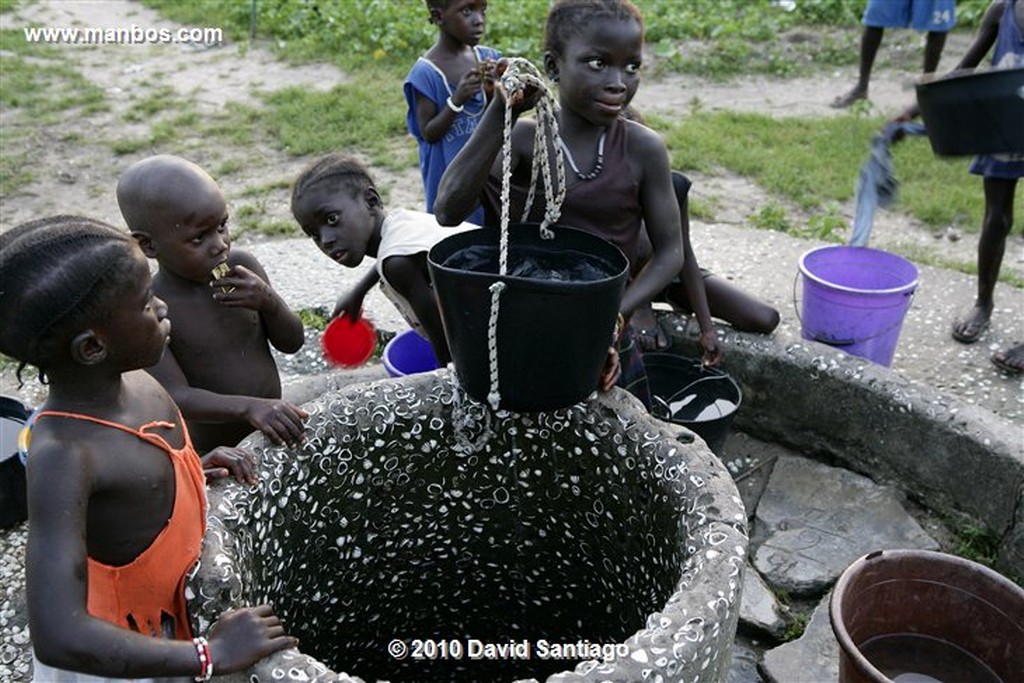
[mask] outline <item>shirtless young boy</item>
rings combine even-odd
[[[201,453],[220,445],[234,445],[256,428],[275,443],[294,445],[302,440],[304,411],[281,399],[281,380],[269,346],[289,354],[298,350],[304,342],[303,324],[271,286],[264,270],[254,257],[240,250],[231,250],[227,226],[228,213],[224,197],[216,182],[199,166],[178,157],[159,154],[128,167],[119,180],[116,197],[126,223],[145,254],[160,264],[153,282],[154,293],[166,302],[173,329],[168,353],[148,371],[170,392],[186,419],[196,447]]]

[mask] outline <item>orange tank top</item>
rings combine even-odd
[[[171,515],[165,526],[146,549],[130,563],[119,566],[110,566],[88,558],[88,594],[87,607],[89,614],[127,629],[158,637],[164,635],[162,621],[167,617],[173,619],[175,639],[188,639],[192,637],[185,597],[185,584],[188,574],[199,558],[205,527],[206,498],[205,479],[200,459],[192,444],[183,422],[184,446],[176,450],[160,435],[147,432],[151,428],[174,428],[174,423],[155,421],[141,426],[139,430],[86,415],[56,411],[42,411],[36,417],[52,416],[84,420],[121,430],[165,451],[171,459],[175,475],[175,498]]]

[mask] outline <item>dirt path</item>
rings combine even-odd
[[[170,104],[183,102],[201,117],[217,112],[232,103],[257,104],[256,93],[296,85],[323,90],[345,81],[346,75],[328,64],[287,65],[275,59],[266,46],[227,44],[219,46],[155,45],[62,45],[77,71],[103,91],[110,110],[81,121],[37,128],[21,145],[31,145],[33,181],[4,199],[0,230],[53,211],[73,211],[122,225],[112,193],[119,173],[133,161],[165,148],[143,145],[136,153],[116,154],[110,150],[113,142],[151,136],[152,121],[125,122],[126,111],[154,98],[166,97]],[[782,116],[842,116],[827,103],[850,85],[853,69],[793,79],[744,78],[724,84],[676,75],[645,81],[635,101],[641,110],[669,117],[686,115],[696,103],[705,110],[755,111]],[[263,139],[229,148],[211,149],[188,136],[175,150],[211,170],[223,186],[233,210],[258,211],[265,221],[289,223],[287,184],[307,160],[287,155]],[[178,28],[148,8],[122,0],[104,0],[86,3],[40,2],[0,17],[4,29],[34,25],[49,26]],[[744,226],[749,216],[771,202],[783,205],[796,225],[807,221],[807,212],[769,195],[748,180],[726,174],[694,175],[694,196],[718,208],[714,222]],[[955,226],[938,238],[920,224],[897,213],[878,212],[873,238],[879,246],[914,243],[944,258],[973,262],[974,240],[962,240]],[[871,100],[875,111],[894,112],[904,107],[911,93],[909,77],[879,68],[872,82]],[[375,170],[390,206],[416,208],[423,206],[418,171],[412,167],[403,173]],[[1024,276],[1024,241],[1012,242],[1006,265]],[[950,39],[949,54],[962,49],[963,36]],[[852,202],[839,210],[852,220]],[[230,173],[217,174],[217,168],[232,168]]]
[[[348,77],[328,64],[288,65],[275,59],[265,44],[214,46],[160,45],[56,45],[70,65],[103,92],[108,110],[82,118],[55,123],[22,121],[7,111],[0,111],[6,134],[3,155],[26,154],[34,179],[2,200],[0,230],[42,215],[61,212],[80,213],[123,225],[113,192],[119,175],[130,163],[158,151],[185,155],[211,171],[224,188],[233,215],[258,214],[261,220],[293,225],[288,208],[288,186],[308,158],[290,156],[265,139],[253,139],[213,147],[191,133],[187,122],[180,125],[174,143],[153,142],[119,155],[112,148],[126,140],[147,140],[161,122],[162,109],[203,117],[217,116],[233,103],[259,105],[257,94],[295,85],[326,90]],[[834,96],[848,89],[854,77],[853,67],[787,80],[751,76],[726,83],[710,82],[686,74],[646,79],[635,100],[641,111],[685,119],[696,103],[704,110],[754,111],[782,116],[846,116],[828,106]],[[693,174],[693,196],[715,211],[713,219],[693,222],[696,251],[702,263],[712,263],[718,272],[741,283],[752,264],[738,262],[701,235],[723,226],[747,232],[751,226],[749,217],[770,204],[782,205],[793,225],[805,224],[808,216],[802,209],[768,193],[747,179],[725,173]],[[179,28],[149,9],[125,0],[101,0],[94,2],[38,2],[0,16],[0,27],[17,30],[29,25],[45,26]],[[872,246],[883,248],[913,244],[937,259],[973,263],[977,238],[962,238],[956,225],[936,235],[915,220],[897,212],[878,211],[872,233]],[[892,71],[881,58],[870,88],[872,110],[885,113],[900,111],[910,98],[912,74]],[[423,201],[418,169],[411,167],[400,173],[374,169],[390,207],[420,208]],[[1003,268],[1024,278],[1024,242],[1018,233],[1010,239]],[[947,47],[947,62],[963,51],[970,36],[953,35]],[[852,224],[853,208],[851,200],[837,209]],[[886,37],[886,48],[900,50],[899,37]],[[925,367],[918,376],[926,381],[934,380],[935,370]],[[972,348],[980,366],[987,366],[987,353]],[[146,104],[153,115],[126,117]],[[966,291],[956,293],[956,307],[971,295]],[[1024,399],[1016,399],[1015,415],[1023,411]],[[239,243],[268,238],[243,235]],[[935,336],[947,336],[946,320]],[[1013,338],[988,341],[1005,345]],[[991,402],[994,411],[1004,402]],[[751,237],[761,242],[763,232]]]

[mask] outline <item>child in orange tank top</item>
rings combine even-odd
[[[59,216],[22,224],[0,237],[0,352],[38,369],[49,382],[49,397],[34,422],[28,460],[29,535],[26,556],[28,610],[37,681],[84,681],[152,677],[206,680],[214,674],[241,671],[267,655],[295,644],[268,605],[225,613],[206,635],[192,634],[185,602],[184,580],[198,558],[205,525],[205,479],[231,476],[252,484],[256,479],[251,454],[236,448],[216,448],[199,460],[177,408],[165,390],[143,370],[161,359],[170,333],[165,304],[153,295],[148,262],[129,235],[86,217]]]

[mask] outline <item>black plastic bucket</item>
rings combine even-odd
[[[619,249],[609,242],[584,231],[563,226],[552,226],[554,239],[541,239],[538,224],[526,223],[509,226],[508,276],[498,276],[499,229],[493,226],[456,234],[437,243],[428,253],[428,267],[439,302],[444,328],[458,380],[472,398],[486,403],[491,389],[488,335],[492,296],[490,286],[498,282],[504,283],[497,320],[498,407],[521,412],[536,412],[563,408],[578,402],[595,390],[610,344],[628,274],[628,261]],[[524,269],[528,264],[537,264],[538,270]]]
[[[646,353],[643,357],[651,393],[655,404],[651,412],[660,419],[684,426],[701,436],[715,454],[720,456],[732,422],[741,402],[741,391],[733,379],[723,371],[703,366],[700,360],[669,353]]]
[[[30,408],[18,399],[8,396],[0,396],[0,529],[5,529],[23,522],[27,517],[26,470],[18,451],[18,437],[31,413]]]
[[[1024,152],[1024,67],[1017,67],[951,75],[931,81],[916,84],[917,99],[930,143],[935,155],[946,156]]]

